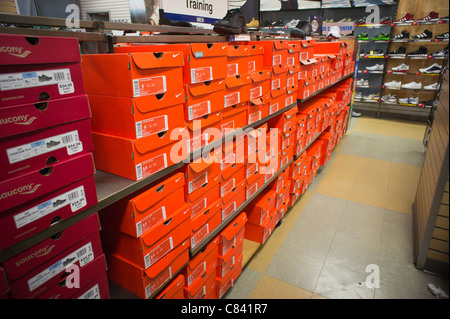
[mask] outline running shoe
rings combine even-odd
[[[421,33],[411,37],[413,38],[411,39],[419,40],[432,39],[433,37],[433,33],[427,29]]]
[[[440,87],[439,82],[438,84],[437,82],[426,86],[424,86],[424,90],[431,90],[435,91],[439,90]]]
[[[393,103],[393,104],[397,103],[397,97],[395,95],[389,94],[385,96],[382,96],[381,98],[382,102],[389,103]]]
[[[428,55],[428,51],[426,47],[422,46],[420,46],[420,48],[418,50],[411,52],[406,55],[409,57],[427,57]]]
[[[381,33],[379,34],[374,37],[369,37],[372,39],[370,40],[377,41],[388,41],[389,39],[389,34],[383,33]]]
[[[398,49],[391,52],[388,52],[388,56],[393,57],[405,57],[406,55],[406,48],[402,46],[398,48]]]
[[[384,83],[385,88],[390,89],[400,89],[402,84],[401,81],[392,81]]]
[[[398,24],[409,23],[413,23],[414,21],[414,15],[410,13],[407,13],[405,16],[398,20],[394,21],[394,23]]]
[[[433,11],[431,11],[428,15],[422,18],[415,20],[420,23],[429,22],[435,22],[439,21],[439,14],[437,12]]]
[[[401,40],[405,40],[409,39],[410,35],[410,33],[408,31],[404,30],[402,30],[401,33],[400,33],[393,37],[393,40],[396,41]]]
[[[448,46],[447,47],[436,52],[434,52],[430,55],[434,58],[444,58],[448,56],[449,55]]]
[[[419,69],[420,74],[421,73],[430,74],[438,74],[442,72],[442,66],[440,64],[434,63],[434,64],[426,68]]]
[[[382,50],[377,49],[377,50],[372,51],[371,57],[372,56],[384,56],[384,51]]]
[[[392,72],[396,72],[407,73],[409,72],[409,65],[405,64],[407,63],[403,63],[397,66],[392,68]]]
[[[409,97],[408,100],[409,104],[411,104],[418,105],[419,101],[419,98],[417,97]]]
[[[366,70],[369,71],[380,71],[384,70],[384,65],[382,64],[374,64],[376,65],[366,67]]]
[[[410,82],[402,85],[401,87],[404,89],[409,89],[418,90],[422,88],[422,83],[420,82],[416,82],[412,81],[414,82]]]
[[[399,98],[398,101],[399,104],[409,104],[409,98]]]
[[[449,32],[444,32],[446,33],[440,34],[435,36],[435,39],[442,40],[449,40]]]
[[[361,41],[367,41],[369,39],[369,35],[366,33],[362,33],[358,35],[358,40]]]

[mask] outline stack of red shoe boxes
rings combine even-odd
[[[0,106],[2,113],[0,133],[0,160],[3,169],[0,175],[1,211],[0,222],[0,249],[5,249],[46,229],[61,220],[69,218],[97,203],[97,196],[93,177],[94,169],[92,154],[93,146],[90,122],[90,109],[84,90],[80,64],[81,59],[77,40],[72,38],[34,37],[15,35],[0,35],[1,40],[7,50],[2,50],[0,66]],[[105,298],[109,297],[108,285],[105,279],[106,266],[99,234],[100,227],[97,213],[28,249],[4,262],[3,267],[8,279],[9,298],[74,298],[91,296]],[[77,288],[60,284],[67,279],[61,276],[69,267],[80,269]],[[95,293],[87,292],[94,288]]]
[[[142,298],[149,298],[166,283],[173,278],[174,274],[188,262],[190,242],[192,232],[191,205],[185,202],[185,179],[183,173],[176,173],[168,176],[165,180],[137,195],[132,195],[104,209],[100,213],[103,228],[101,233],[108,261],[108,276],[110,280],[130,291]]]

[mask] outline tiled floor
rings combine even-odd
[[[367,118],[357,119],[353,118],[348,132],[335,149],[329,163],[321,169],[306,193],[286,215],[263,247],[259,249],[246,266],[234,286],[225,297],[229,299],[308,299],[312,298],[351,299],[393,298],[398,299],[435,298],[428,289],[429,282],[449,293],[448,280],[416,269],[413,263],[412,206],[424,158],[422,141],[425,128],[423,124]],[[376,273],[372,267],[379,270],[379,288],[371,286],[371,276]]]

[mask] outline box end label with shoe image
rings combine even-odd
[[[141,138],[167,131],[168,129],[168,117],[167,115],[163,115],[158,117],[152,118],[137,122],[136,125],[136,136],[138,139]]]
[[[156,157],[155,157],[137,165],[136,166],[136,174],[137,180],[140,180],[149,176],[163,169],[167,168],[168,163],[167,162],[167,154],[162,154]]]
[[[165,76],[156,76],[158,77],[153,77],[137,79],[133,80],[133,85],[134,97],[139,97],[151,95],[156,94],[161,94],[167,92],[167,85]]]

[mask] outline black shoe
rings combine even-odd
[[[392,23],[392,21],[391,17],[382,17],[384,18],[380,19],[379,23],[382,24],[387,24]]]
[[[217,33],[223,35],[238,34],[247,33],[247,29],[244,15],[240,9],[233,9],[228,11],[225,17],[221,20],[214,23],[213,30]]]
[[[424,106],[422,107],[430,108],[434,107],[434,106],[436,102],[435,100],[430,100],[426,101],[423,101],[418,104],[422,104]]]
[[[409,39],[410,35],[411,34],[407,31],[405,30],[404,29],[401,33],[393,37],[393,40],[400,40]]]
[[[427,57],[428,51],[426,47],[422,46],[420,46],[420,48],[418,50],[408,53],[408,57]]]
[[[388,52],[388,55],[392,57],[405,57],[406,55],[406,48],[402,46],[401,45],[398,49],[391,52]]]
[[[433,37],[433,33],[427,29],[425,30],[423,30],[425,31],[412,37],[412,39],[431,39]]]
[[[269,25],[272,27],[284,27],[285,25],[283,20],[282,19],[278,19],[280,20],[274,21]]]
[[[449,50],[448,45],[447,47],[436,52],[431,53],[432,57],[437,58],[443,58],[448,57],[449,53]]]
[[[444,40],[449,40],[449,32],[446,32],[442,34],[436,36],[435,39]]]
[[[41,82],[47,82],[53,79],[51,78],[53,77],[46,76],[45,74],[41,74],[43,75],[38,76],[38,81]]]
[[[303,38],[306,36],[310,36],[312,31],[312,28],[309,22],[307,21],[299,21],[295,29],[291,30],[290,35],[295,38]]]

